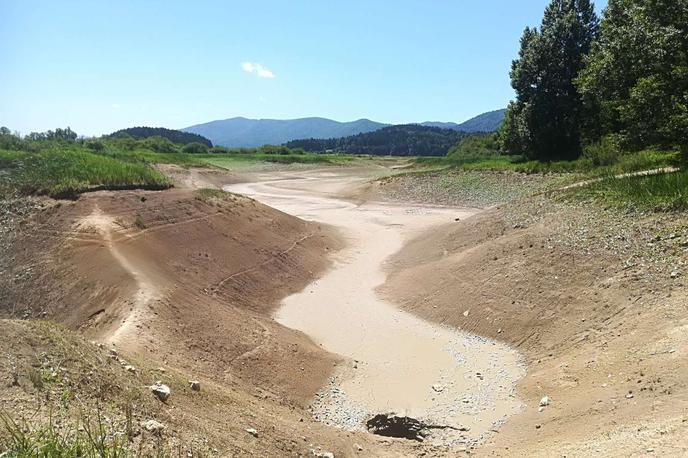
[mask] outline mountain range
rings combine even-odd
[[[345,137],[363,133],[372,132],[391,125],[364,119],[348,122],[340,122],[325,118],[313,117],[286,120],[266,119],[249,119],[240,117],[218,120],[187,127],[179,130],[200,135],[211,140],[214,145],[230,147],[257,147],[266,144],[280,145],[293,140],[314,138],[319,139],[325,139]],[[504,110],[498,110],[484,113],[459,124],[451,122],[423,122],[419,125],[449,129],[466,132],[488,132],[496,130],[499,126],[504,116]]]

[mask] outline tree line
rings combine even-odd
[[[638,150],[646,148],[679,149],[684,160],[688,160],[688,0],[611,0],[599,19],[590,0],[554,0],[546,7],[540,28],[526,28],[521,38],[518,58],[513,61],[510,76],[517,98],[509,104],[499,135],[501,151],[540,160],[576,159],[588,148],[610,147],[625,150]]]
[[[303,139],[290,141],[284,144],[289,148],[297,148],[312,152],[337,152],[353,154],[387,155],[406,156],[444,156],[451,147],[468,134],[450,129],[413,124],[389,126],[370,132],[345,137],[326,139]]]
[[[108,135],[113,138],[131,137],[135,139],[141,139],[153,137],[161,137],[170,140],[172,143],[184,145],[192,143],[197,143],[202,144],[210,148],[213,146],[210,140],[198,134],[158,127],[148,127],[142,126],[122,129]]]

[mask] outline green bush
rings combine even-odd
[[[586,145],[583,149],[583,158],[590,160],[592,165],[597,166],[609,166],[617,163],[621,154],[621,150],[619,146],[618,140],[614,135],[609,135],[604,137],[598,142]]]
[[[178,147],[168,139],[158,136],[153,136],[155,137],[150,137],[142,141],[142,143],[146,148],[156,152],[163,153],[170,153],[179,152]]]
[[[100,152],[104,150],[105,150],[105,145],[102,141],[98,140],[90,140],[86,142],[85,141],[85,146],[89,149],[96,152]]]
[[[208,154],[208,149],[207,145],[200,143],[196,142],[192,142],[182,147],[182,152],[188,154]]]
[[[450,148],[446,156],[448,161],[453,164],[459,164],[468,163],[490,158],[499,155],[499,146],[497,136],[494,132],[489,134],[476,134],[465,137],[456,144]]]

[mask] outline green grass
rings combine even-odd
[[[241,168],[248,165],[260,163],[295,164],[350,164],[359,161],[371,159],[372,158],[351,155],[323,154],[310,153],[298,154],[266,154],[249,152],[249,153],[210,154],[196,156],[209,164],[218,167],[228,169],[234,169]]]
[[[664,211],[688,211],[688,171],[684,171],[646,176],[639,176],[619,178],[609,177],[582,187],[569,190],[566,196],[580,199],[591,199],[597,202],[624,208],[641,210]]]
[[[448,157],[417,158],[416,162],[421,165],[438,166],[470,171],[511,171],[531,174],[538,173],[580,173],[587,177],[597,177],[667,167],[677,163],[678,153],[671,152],[647,150],[638,152],[620,154],[614,163],[602,166],[594,164],[592,160],[584,157],[573,161],[559,161],[545,162],[524,160],[521,156],[491,155],[480,158],[466,159],[460,159]]]
[[[127,437],[112,434],[99,414],[96,421],[85,420],[68,428],[57,428],[51,419],[47,424],[39,426],[33,425],[26,421],[18,422],[5,413],[0,412],[0,456],[18,458],[71,458],[76,457],[121,458],[138,455],[135,450],[130,449]]]
[[[71,198],[82,192],[97,189],[125,189],[132,188],[163,189],[170,186],[169,180],[162,174],[143,163],[127,162],[108,156],[94,153],[76,146],[56,148],[38,152],[28,152],[0,150],[0,190],[3,195],[11,194],[28,195],[46,195],[59,198]]]
[[[127,162],[149,164],[176,164],[184,167],[197,166],[205,166],[208,164],[197,155],[187,154],[179,152],[165,153],[156,152],[144,149],[124,150],[113,148],[108,148],[97,154]]]

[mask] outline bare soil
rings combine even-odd
[[[286,297],[276,315],[277,321],[288,327],[302,331],[328,351],[346,357],[348,361],[334,375],[327,387],[319,392],[313,406],[315,417],[329,424],[353,430],[365,431],[367,421],[381,413],[407,416],[435,427],[427,428],[425,442],[437,445],[466,445],[480,442],[522,407],[513,392],[515,382],[523,375],[520,355],[507,346],[494,341],[428,322],[400,310],[377,295],[374,288],[385,282],[384,261],[402,247],[406,239],[422,234],[457,218],[467,218],[477,210],[387,203],[351,203],[326,193],[348,178],[346,171],[316,171],[273,174],[269,180],[228,186],[224,189],[248,195],[273,207],[306,219],[334,225],[347,240],[348,246],[335,256],[335,264],[328,272],[299,293]]]
[[[688,291],[685,286],[688,237],[688,222],[684,214],[624,214],[586,202],[578,204],[539,197],[502,205],[414,239],[388,263],[388,280],[379,292],[405,309],[426,319],[503,341],[517,348],[528,361],[528,374],[519,385],[518,394],[527,406],[522,413],[511,418],[488,443],[475,450],[478,456],[661,456],[685,456],[688,452],[688,369],[687,365]],[[549,404],[540,408],[540,400],[547,395]]]
[[[590,204],[561,201],[557,196],[522,197],[520,191],[495,196],[485,187],[473,198],[468,188],[444,191],[442,202],[435,201],[427,183],[405,195],[387,193],[368,180],[390,173],[385,169],[330,168],[290,170],[304,177],[308,193],[341,200],[363,212],[385,200],[413,198],[416,208],[438,204],[481,206],[510,199],[507,203],[450,221],[416,226],[417,231],[397,232],[393,214],[377,216],[379,226],[389,228],[390,240],[380,236],[364,250],[385,246],[396,252],[390,258],[381,247],[377,267],[358,279],[364,288],[377,287],[373,299],[400,309],[413,320],[479,336],[517,350],[527,362],[527,372],[517,385],[516,395],[524,407],[482,441],[448,448],[331,427],[311,418],[315,396],[341,371],[351,369],[351,354],[336,355],[316,336],[310,337],[273,319],[285,297],[296,298],[356,257],[354,239],[366,236],[315,222],[318,210],[311,208],[295,217],[242,196],[193,190],[230,183],[265,181],[280,171],[241,175],[214,170],[170,171],[178,187],[167,191],[124,191],[87,193],[74,202],[34,199],[3,201],[0,207],[0,317],[0,405],[13,417],[47,421],[50,405],[67,426],[77,407],[106,408],[114,429],[126,429],[130,417],[140,430],[140,421],[155,419],[167,426],[162,434],[167,452],[177,454],[193,450],[194,456],[315,456],[326,451],[343,456],[677,456],[688,455],[688,247],[688,221],[684,214],[628,214]],[[171,399],[161,404],[147,388],[158,379],[172,387]],[[283,199],[305,188],[282,183]],[[201,380],[201,392],[189,389],[190,379]],[[147,440],[147,432],[141,430],[136,440]],[[485,384],[495,383],[485,372]]]
[[[384,456],[387,444],[365,434],[342,434],[312,420],[306,409],[314,393],[324,385],[338,358],[323,351],[301,333],[284,328],[270,317],[281,298],[304,287],[329,265],[327,253],[343,246],[337,235],[323,225],[305,222],[238,195],[203,193],[186,188],[159,192],[129,191],[88,193],[76,201],[18,203],[8,210],[3,239],[0,313],[11,320],[3,321],[3,354],[12,355],[2,361],[7,368],[18,366],[20,385],[2,384],[0,396],[14,407],[8,412],[19,420],[37,404],[43,406],[42,413],[47,417],[49,409],[42,392],[30,388],[28,366],[41,355],[63,360],[44,339],[43,331],[14,320],[38,318],[57,321],[68,328],[57,331],[60,339],[75,340],[77,349],[68,358],[78,362],[92,341],[104,344],[104,355],[110,347],[136,369],[136,373],[124,372],[138,391],[150,397],[147,386],[160,379],[171,386],[173,395],[162,411],[141,406],[137,415],[156,419],[167,425],[167,442],[189,448],[200,439],[217,456],[275,456],[312,454],[311,450],[331,451],[344,457],[358,452],[358,446]],[[201,396],[189,392],[187,380],[200,380],[203,387]],[[72,368],[76,379],[97,363]],[[104,402],[123,397],[114,391],[100,399]],[[247,427],[260,431],[258,439],[245,431]],[[80,341],[71,330],[86,338]],[[57,392],[68,391],[60,385]]]

